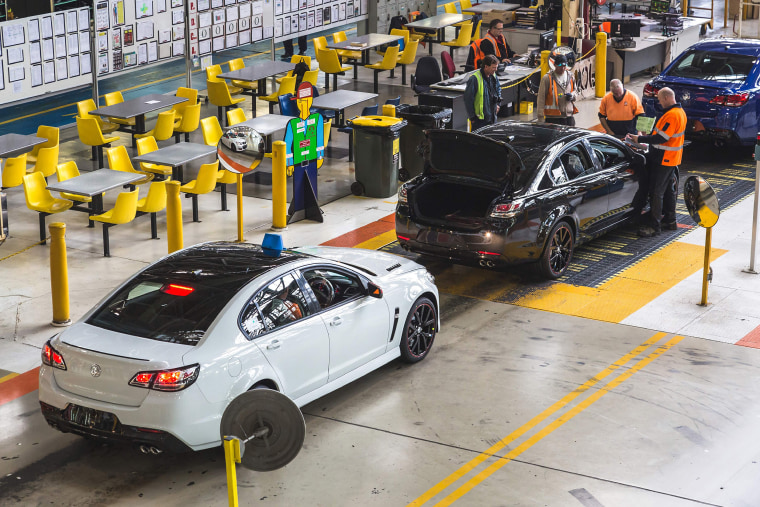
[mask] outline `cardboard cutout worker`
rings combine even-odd
[[[293,197],[288,212],[288,223],[299,220],[306,219],[323,222],[322,213],[317,201],[317,172],[322,163],[324,156],[324,120],[320,113],[310,113],[313,97],[312,84],[305,82],[298,87],[295,97],[290,100],[296,100],[300,114],[300,118],[290,120],[287,126],[284,141],[286,145],[286,163],[288,167],[288,172],[293,174]]]

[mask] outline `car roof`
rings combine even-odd
[[[140,273],[140,278],[155,278],[174,281],[199,281],[225,287],[230,290],[236,291],[258,276],[278,267],[310,256],[284,249],[277,257],[267,254],[260,245],[219,241],[200,244],[188,248],[166,257],[153,264]]]
[[[701,41],[692,46],[691,49],[706,50],[720,50],[740,54],[760,56],[760,41],[754,40],[726,38],[716,38]]]

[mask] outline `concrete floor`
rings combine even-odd
[[[491,273],[456,267],[458,287],[448,281],[441,300],[442,327],[430,356],[416,366],[393,362],[354,383],[305,407],[306,440],[300,455],[284,469],[260,474],[238,467],[240,505],[319,506],[391,505],[552,506],[671,506],[704,505],[755,506],[759,497],[760,418],[760,350],[733,345],[745,336],[748,324],[732,326],[731,319],[753,323],[760,284],[738,274],[747,258],[749,198],[723,213],[715,232],[714,247],[728,251],[715,262],[717,277],[708,309],[694,305],[696,271],[658,296],[622,323],[567,315],[560,304],[543,310],[488,300],[486,292],[468,291]],[[226,505],[225,459],[219,448],[193,454],[148,456],[128,447],[104,445],[50,429],[41,417],[36,390],[21,395],[13,390],[19,375],[38,367],[40,346],[57,331],[49,325],[51,310],[47,247],[37,246],[37,215],[26,210],[20,188],[8,191],[12,233],[0,249],[0,494],[0,505]],[[150,240],[148,219],[112,229],[112,258],[103,258],[100,228],[87,229],[83,214],[68,212],[47,221],[66,221],[72,319],[78,318],[124,278],[166,253],[165,219],[159,216],[159,240]],[[283,234],[287,246],[321,243],[374,227],[394,212],[396,198],[372,199],[351,196],[323,205],[325,223],[298,222]],[[189,201],[184,201],[184,245],[236,237],[235,202],[230,198],[230,212],[220,212],[217,194],[200,198],[202,223],[191,223]],[[259,243],[271,222],[271,201],[256,197],[245,197],[245,240]],[[319,187],[350,178],[353,166],[344,159],[347,136],[332,131],[336,155],[325,164]],[[85,170],[89,153],[69,130],[62,133],[61,160],[76,159]],[[381,101],[400,94],[413,102],[409,88],[381,76]],[[579,125],[589,128],[595,124],[597,101],[583,101]],[[355,242],[350,245],[375,249],[386,244],[387,231]],[[372,75],[360,72],[361,83],[341,79],[341,87],[367,90]],[[675,243],[698,245],[703,232],[695,230]],[[639,93],[643,78],[629,86]]]

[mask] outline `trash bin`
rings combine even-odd
[[[351,185],[351,190],[354,195],[385,198],[395,195],[398,189],[399,147],[399,137],[401,129],[408,124],[404,119],[375,115],[357,117],[349,121],[353,129],[354,157],[356,182]]]
[[[399,171],[399,180],[405,181],[422,173],[424,166],[424,160],[418,151],[418,147],[425,140],[424,129],[437,129],[444,128],[450,122],[452,115],[452,109],[440,106],[402,104],[396,107],[397,116],[408,121],[409,125],[403,130],[400,141],[401,161],[401,167]]]

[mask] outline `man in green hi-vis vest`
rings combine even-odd
[[[495,123],[501,101],[501,90],[499,80],[495,75],[500,61],[493,55],[486,55],[481,62],[481,68],[475,71],[468,80],[464,95],[465,106],[471,126],[471,132],[483,126]]]
[[[290,120],[287,126],[284,141],[286,145],[286,163],[289,170],[293,175],[293,199],[288,211],[288,223],[305,218],[322,222],[322,213],[317,202],[317,170],[321,166],[324,155],[324,120],[320,113],[309,113],[313,99],[313,89],[310,83],[304,82],[297,88],[296,95],[292,100],[296,100],[300,114],[300,118]]]

